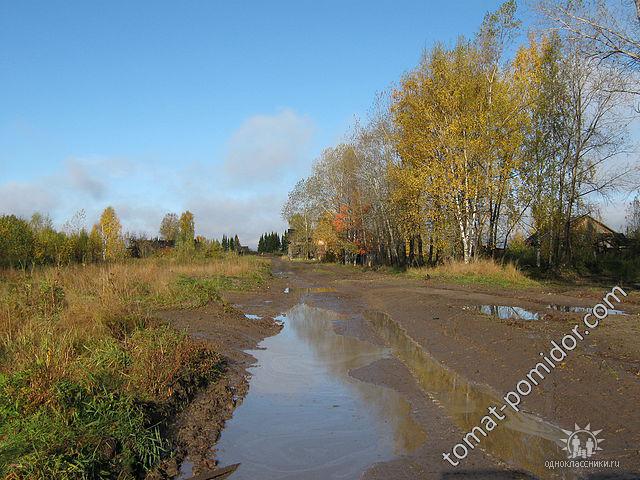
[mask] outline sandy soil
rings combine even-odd
[[[351,320],[335,324],[335,332],[383,344],[363,314],[368,311],[386,312],[415,341],[436,360],[474,384],[487,388],[501,396],[510,391],[550,347],[551,340],[560,340],[580,318],[578,314],[549,312],[547,304],[593,307],[605,294],[592,289],[563,289],[516,291],[463,287],[376,273],[335,265],[311,265],[275,259],[273,263],[274,280],[260,291],[227,293],[224,298],[240,310],[212,306],[196,311],[168,312],[165,317],[172,324],[208,341],[229,359],[229,371],[225,380],[202,393],[180,417],[176,425],[176,435],[197,472],[215,465],[215,456],[211,449],[224,423],[248,389],[246,369],[254,360],[242,350],[254,348],[261,339],[279,331],[272,318],[295,304],[307,288],[327,288],[327,294],[321,296],[322,307],[352,313]],[[621,307],[633,315],[611,316],[583,342],[522,402],[521,407],[562,428],[572,429],[575,423],[603,430],[604,444],[599,460],[619,460],[621,468],[597,473],[590,471],[579,472],[577,478],[640,478],[635,472],[640,471],[640,416],[637,412],[640,396],[640,332],[638,296],[630,296]],[[442,453],[460,441],[463,432],[452,420],[420,387],[408,367],[394,357],[351,372],[358,379],[387,386],[401,393],[411,405],[414,418],[428,433],[426,443],[411,455],[373,466],[363,475],[368,479],[386,479],[537,478],[516,464],[508,465],[481,449],[474,449],[461,467],[452,467],[442,460]],[[518,306],[546,314],[536,321],[500,320],[467,308],[485,304]],[[248,320],[238,311],[264,316],[260,321]]]

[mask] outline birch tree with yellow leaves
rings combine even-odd
[[[461,40],[451,51],[439,45],[425,56],[420,66],[404,78],[399,89],[394,94],[395,102],[392,108],[399,128],[397,143],[402,162],[400,172],[424,182],[420,189],[430,198],[425,204],[425,215],[437,223],[452,221],[458,230],[464,262],[468,263],[478,249],[483,228],[488,218],[492,220],[491,229],[494,239],[501,205],[506,194],[520,149],[522,136],[518,128],[521,121],[518,114],[521,109],[517,94],[513,90],[508,73],[495,69],[488,74],[483,51],[471,41]]]
[[[123,258],[125,256],[126,250],[122,233],[122,227],[119,219],[113,207],[109,206],[103,211],[98,225],[98,229],[102,242],[102,261],[111,261]]]
[[[627,166],[618,169],[613,162],[625,151],[624,131],[628,120],[624,114],[628,78],[600,57],[586,56],[588,36],[572,35],[562,30],[532,38],[514,54],[507,46],[512,44],[519,29],[515,1],[509,0],[485,16],[478,33],[471,39],[460,39],[453,47],[437,46],[424,55],[419,65],[403,77],[398,86],[374,105],[375,115],[363,126],[357,123],[345,142],[325,150],[315,164],[312,175],[294,188],[282,213],[289,220],[299,218],[292,213],[303,214],[305,237],[341,250],[342,261],[413,266],[424,265],[423,242],[428,242],[428,263],[434,264],[449,258],[462,258],[466,264],[479,255],[503,255],[511,235],[518,231],[537,241],[538,265],[553,268],[572,259],[571,221],[575,216],[588,211],[590,194],[605,195],[616,189],[632,170]]]

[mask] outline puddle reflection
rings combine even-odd
[[[242,463],[231,479],[357,478],[371,464],[413,451],[425,441],[425,434],[411,417],[411,406],[394,390],[360,381],[349,376],[348,372],[389,356],[387,349],[350,337],[334,334],[333,322],[341,318],[337,313],[300,304],[278,319],[284,323],[281,333],[260,343],[261,350],[250,351],[258,360],[257,366],[252,367],[249,393],[226,426],[217,445],[217,456],[221,464]]]
[[[365,315],[376,331],[392,349],[394,354],[407,365],[425,392],[441,405],[463,432],[468,432],[479,423],[482,416],[486,415],[489,406],[501,407],[503,400],[486,386],[474,384],[436,361],[389,316],[383,312],[369,311]],[[567,459],[561,449],[564,445],[560,440],[564,435],[561,429],[531,414],[510,412],[505,420],[482,441],[482,447],[508,464],[529,470],[545,478],[552,477],[549,471],[544,468],[545,461]],[[442,451],[448,451],[454,445],[444,445]]]
[[[538,320],[542,318],[543,314],[528,310],[521,307],[502,305],[475,305],[462,307],[463,309],[477,311],[481,313],[502,319],[533,320]],[[593,308],[587,307],[557,305],[547,305],[546,308],[565,313],[590,313]],[[608,313],[612,315],[627,315],[625,311],[614,309],[609,309]]]
[[[499,305],[483,305],[475,307],[470,307],[487,315],[495,316],[501,319],[506,319],[537,320],[541,317],[538,313],[519,307]]]
[[[592,311],[591,307],[568,306],[562,305],[548,305],[547,308],[566,313],[588,313]],[[627,313],[621,310],[615,309],[608,309],[608,314],[615,315],[627,315]]]

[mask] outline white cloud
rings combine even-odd
[[[278,194],[255,195],[241,199],[229,196],[217,196],[213,198],[201,197],[190,199],[186,205],[188,209],[195,214],[196,233],[209,238],[219,238],[224,234],[233,235],[237,234],[242,244],[256,248],[258,240],[261,234],[268,231],[281,231],[286,227],[280,217],[280,209],[283,201],[286,196],[286,191]]]
[[[314,130],[312,121],[307,116],[301,116],[289,109],[285,109],[274,115],[256,115],[249,118],[238,128],[229,141],[225,161],[225,170],[235,182],[265,183],[277,178],[289,171],[295,169],[303,162]]]
[[[163,215],[170,211],[178,213],[188,209],[195,214],[196,233],[211,238],[220,238],[223,234],[238,235],[243,244],[255,248],[261,234],[268,231],[282,231],[286,226],[280,216],[281,206],[287,195],[289,185],[302,175],[301,170],[308,167],[308,150],[314,127],[311,119],[286,109],[271,115],[257,115],[247,118],[228,140],[225,157],[205,163],[200,160],[170,163],[95,156],[81,156],[59,161],[57,173],[47,176],[33,175],[29,181],[0,183],[0,214],[11,213],[26,217],[37,211],[50,214],[58,228],[80,208],[86,210],[86,225],[90,226],[98,220],[101,211],[108,205],[112,205],[120,217],[125,231],[156,236]]]
[[[0,186],[0,214],[14,214],[26,218],[30,217],[35,211],[45,212],[49,212],[58,205],[58,196],[52,191],[44,186],[37,183],[30,183],[8,182]]]

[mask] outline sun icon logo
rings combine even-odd
[[[592,431],[589,423],[582,429],[576,423],[574,431],[562,430],[569,437],[561,439],[567,444],[563,449],[563,450],[567,451],[568,458],[573,459],[578,458],[585,459],[590,457],[602,449],[599,445],[605,440],[601,438],[597,438],[597,435],[603,430],[596,430]]]

